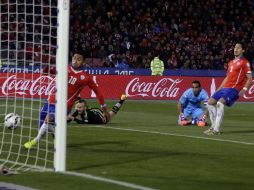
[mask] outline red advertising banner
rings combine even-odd
[[[191,82],[198,79],[201,83],[203,88],[207,91],[209,95],[213,94],[217,87],[219,86],[223,79],[222,77],[203,77],[169,76],[139,76],[117,75],[95,75],[93,78],[100,88],[103,94],[106,99],[118,99],[122,93],[127,93],[128,99],[143,100],[178,100],[185,90],[191,87]],[[26,98],[47,98],[51,93],[55,92],[55,79],[49,76],[37,74],[23,73],[18,74],[10,73],[9,74],[1,73],[0,82],[1,89],[0,93],[0,97],[5,97],[7,96],[12,97],[14,96]],[[239,101],[254,102],[254,79],[251,87]],[[80,95],[83,98],[95,98],[95,94],[88,88],[84,88]]]

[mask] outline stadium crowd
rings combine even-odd
[[[232,52],[235,41],[241,39],[247,43],[247,56],[249,60],[253,62],[254,54],[253,52],[254,48],[254,11],[253,13],[254,4],[252,0],[241,1],[219,0],[178,0],[174,1],[156,0],[144,0],[140,1],[128,0],[100,0],[96,1],[90,0],[77,0],[72,2],[71,9],[71,23],[70,35],[71,53],[81,49],[84,53],[86,57],[97,58],[101,59],[103,66],[124,68],[128,67],[135,68],[150,68],[150,61],[154,58],[153,51],[159,51],[166,68],[173,69],[224,69],[227,63],[232,57]]]
[[[51,64],[55,64],[56,47],[57,25],[57,1],[43,0],[26,0],[24,3],[24,0],[1,0],[0,12],[1,28],[1,34],[0,38],[1,44],[1,54],[0,56],[1,60],[7,60],[11,64],[17,61],[19,65],[34,65]]]
[[[246,56],[253,65],[254,53],[254,0],[241,1],[219,0],[178,0],[174,1],[156,0],[144,0],[140,1],[128,0],[74,0],[71,1],[70,18],[70,57],[77,51],[82,51],[87,59],[87,66],[91,67],[98,66],[124,68],[150,68],[150,63],[156,54],[160,53],[160,57],[163,61],[166,69],[225,69],[227,63],[233,56],[232,52],[235,41],[240,40],[246,42],[247,48]],[[21,0],[1,0],[1,59],[8,57],[12,59],[24,60],[30,63],[55,63],[56,36],[56,27],[49,27],[50,23],[56,24],[56,4],[51,2],[54,8],[47,6],[41,7],[48,1],[34,0],[36,7],[29,7],[29,1],[32,5],[33,0],[26,0],[29,8],[24,9],[24,3],[15,4]],[[39,36],[42,32],[44,35],[43,39]],[[6,12],[13,13],[8,17]],[[34,19],[37,24],[31,24]],[[15,14],[18,9],[21,13]]]

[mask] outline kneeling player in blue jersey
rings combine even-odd
[[[107,124],[116,114],[119,110],[126,98],[126,95],[122,94],[121,98],[118,103],[116,103],[113,107],[108,113],[106,116],[103,111],[99,108],[89,108],[85,100],[83,99],[78,100],[75,110],[74,110],[67,116],[67,120],[68,122],[75,121],[79,124]]]
[[[199,127],[203,127],[207,124],[206,120],[206,116],[208,112],[206,107],[208,99],[209,98],[207,93],[203,88],[202,90],[201,85],[199,81],[196,80],[192,82],[192,88],[187,89],[183,94],[180,99],[178,103],[179,118],[178,123],[178,124],[182,126],[194,124],[194,125],[198,125]]]

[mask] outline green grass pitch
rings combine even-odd
[[[94,190],[97,189],[109,190],[128,189],[149,189],[200,190],[210,190],[254,189],[254,148],[253,103],[236,103],[232,108],[226,108],[222,127],[223,131],[219,136],[208,137],[202,132],[209,127],[201,128],[194,126],[181,127],[177,126],[177,122],[178,116],[176,102],[154,101],[134,101],[126,100],[122,108],[113,120],[108,124],[101,127],[89,125],[88,127],[73,123],[68,126],[67,149],[67,171],[76,172],[84,175],[89,174],[95,176],[122,182],[127,182],[126,186],[120,184],[105,182],[100,180],[50,172],[24,172],[19,175],[9,176],[0,176],[0,181],[17,184],[40,189],[69,189],[75,190],[84,189]],[[115,101],[108,101],[108,108],[114,105]],[[91,101],[91,105],[97,105],[95,101]],[[132,187],[127,184],[133,184],[138,187]],[[4,102],[2,99],[0,102],[2,106]]]

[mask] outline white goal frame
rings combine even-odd
[[[56,68],[57,72],[56,79],[56,86],[57,90],[56,97],[56,116],[55,120],[56,124],[55,140],[54,167],[55,172],[62,172],[66,171],[66,150],[67,118],[67,95],[68,85],[67,81],[68,75],[67,71],[69,50],[69,24],[70,4],[70,0],[58,0],[58,16],[57,39],[57,43],[56,64]]]

